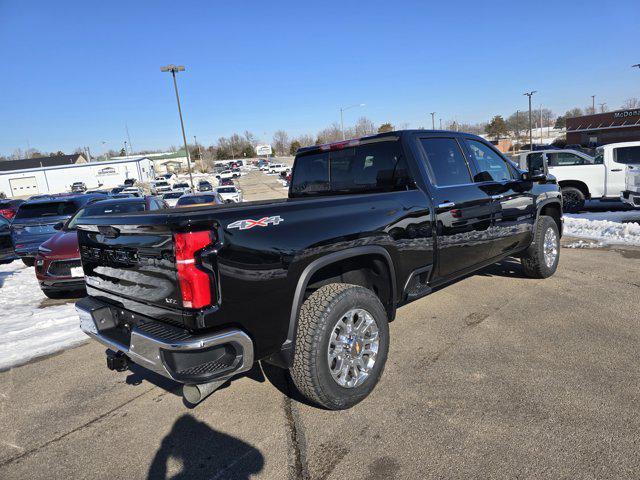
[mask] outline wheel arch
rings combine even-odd
[[[584,194],[585,198],[589,199],[591,196],[588,186],[585,182],[578,180],[562,180],[557,183],[561,189],[565,187],[571,187],[576,188]]]
[[[315,260],[305,267],[297,283],[292,304],[287,334],[287,338],[283,344],[282,351],[290,351],[284,356],[287,363],[292,359],[297,326],[297,318],[308,286],[314,275],[327,267],[336,266],[347,261],[365,257],[371,259],[378,258],[383,261],[387,269],[389,280],[390,298],[386,305],[383,304],[389,315],[390,321],[395,315],[397,294],[396,273],[392,259],[388,251],[382,246],[369,245],[342,250],[328,254]]]
[[[550,216],[555,222],[558,228],[558,231],[561,237],[563,230],[562,211],[562,207],[561,203],[557,200],[549,200],[538,206],[538,213],[536,219],[536,225],[537,221],[541,215]]]

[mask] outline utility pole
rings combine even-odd
[[[540,121],[540,141],[541,145],[543,143],[542,139],[543,133],[543,127],[542,122],[543,124],[542,111],[542,105],[540,105],[540,111],[539,109],[540,115],[539,113]]]
[[[439,121],[439,129],[442,130],[442,118],[440,118]]]
[[[432,117],[432,130],[435,130],[435,113],[437,112],[430,112],[430,113]]]
[[[600,113],[604,113],[605,111],[606,102],[602,102],[604,103],[599,103],[600,109]]]
[[[173,80],[177,103],[183,139],[187,161],[188,170],[192,192],[194,188],[192,173],[190,157],[189,152],[184,126],[178,90],[176,78],[176,72],[185,71],[185,66],[176,66],[172,64],[161,68],[161,72],[171,72]]]
[[[595,115],[596,112],[595,107],[595,95],[591,95],[592,101],[592,111]]]
[[[530,147],[531,151],[533,149],[533,145],[532,141],[533,137],[532,132],[532,96],[538,91],[532,91],[530,92],[526,92],[522,95],[528,96],[529,116],[529,133]]]
[[[349,109],[356,107],[363,107],[366,105],[363,103],[361,104],[356,104],[345,107],[340,107],[340,120],[341,124],[342,140],[346,140],[345,130],[344,129],[343,112]]]

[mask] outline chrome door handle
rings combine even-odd
[[[455,207],[455,202],[442,202],[444,203],[440,203],[438,206],[439,209],[446,209]]]
[[[622,171],[622,169],[611,169],[611,172],[618,172]]]
[[[498,194],[496,195],[491,195],[491,199],[495,200],[499,200],[504,198],[504,195]]]

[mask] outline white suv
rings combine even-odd
[[[286,172],[290,170],[289,166],[285,164],[270,164],[268,170],[270,174]]]
[[[238,203],[242,201],[242,192],[234,186],[222,186],[215,189],[215,190],[223,200],[224,202],[229,203]]]

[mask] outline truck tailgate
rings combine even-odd
[[[81,226],[78,231],[78,238],[82,262],[87,286],[125,299],[129,299],[163,308],[178,308],[182,306],[174,252],[173,237],[169,230],[145,231],[124,226],[96,225],[92,226]]]

